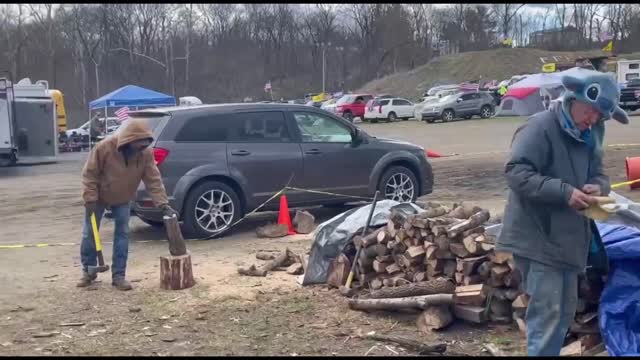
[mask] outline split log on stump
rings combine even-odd
[[[500,265],[507,264],[507,263],[511,258],[512,260],[512,254],[507,252],[503,252],[499,251],[501,252],[493,252],[489,254],[489,259],[493,262]]]
[[[446,350],[448,346],[444,343],[440,343],[433,345],[425,344],[421,342],[411,339],[396,336],[384,335],[372,334],[368,334],[366,337],[367,339],[377,341],[382,341],[395,343],[405,348],[414,350],[420,355],[443,354]]]
[[[178,256],[160,256],[160,285],[162,289],[169,290],[178,290],[190,288],[196,284],[193,276],[191,258],[189,254]]]
[[[312,232],[315,228],[315,217],[307,211],[303,211],[297,210],[292,223],[296,232],[300,234],[308,234]]]
[[[417,326],[420,332],[424,334],[427,334],[435,330],[439,330],[445,328],[453,322],[453,316],[450,310],[448,305],[437,305],[427,307],[423,313],[419,315],[417,322]]]
[[[469,276],[477,272],[479,268],[482,264],[488,260],[486,256],[481,256],[477,257],[462,259],[457,259],[457,271],[462,272],[465,276]]]
[[[294,263],[288,267],[286,271],[288,274],[295,275],[299,275],[303,273],[303,267],[301,263]]]
[[[333,260],[330,264],[328,271],[327,284],[334,287],[338,288],[346,283],[347,278],[351,267],[351,263],[348,258],[345,254],[341,254]]]
[[[254,276],[263,277],[267,275],[267,271],[261,269],[257,269],[255,265],[252,265],[248,267],[239,267],[237,271],[241,275],[250,276]]]
[[[467,230],[475,228],[479,226],[488,221],[490,217],[490,213],[486,210],[483,210],[471,216],[469,219],[457,224],[452,225],[447,229],[447,233],[450,238],[453,238],[457,236]]]
[[[484,307],[480,306],[472,306],[468,305],[454,304],[453,308],[453,312],[455,317],[469,322],[481,324],[487,322],[487,315]]]
[[[165,227],[168,241],[169,245],[169,251],[172,256],[181,256],[187,254],[186,245],[179,226],[177,216],[173,215],[172,217],[164,216],[163,220]]]
[[[354,310],[363,310],[367,311],[378,310],[394,310],[409,309],[413,308],[418,309],[424,309],[431,306],[438,305],[447,305],[452,303],[453,299],[453,294],[433,294],[431,295],[427,295],[410,297],[398,298],[376,299],[351,299],[349,302],[349,307]]]
[[[465,258],[470,256],[471,255],[466,249],[463,243],[450,243],[449,246],[449,251],[459,258]]]
[[[454,282],[448,279],[436,279],[418,283],[413,283],[398,287],[378,290],[371,293],[370,298],[393,298],[415,296],[437,294],[452,294],[455,290],[455,286]]]
[[[256,228],[256,233],[257,237],[262,238],[278,238],[283,237],[288,235],[288,228],[286,224],[270,224]]]

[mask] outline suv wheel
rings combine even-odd
[[[229,227],[234,223],[242,216],[239,198],[235,191],[226,184],[216,181],[208,181],[199,185],[190,191],[185,203],[183,220],[188,233],[199,238],[203,238],[212,236],[218,237],[229,231]]]
[[[481,118],[486,119],[486,118],[490,118],[492,114],[492,110],[490,106],[486,105],[481,108]]]
[[[343,114],[343,117],[350,122],[353,122],[353,114],[349,111],[348,111]]]
[[[379,190],[383,193],[385,198],[401,202],[414,202],[418,197],[418,183],[416,178],[412,171],[407,168],[400,166],[395,166],[388,169],[382,176],[379,186]]]
[[[454,115],[455,117],[454,111],[450,109],[448,109],[443,112],[442,117],[443,122],[446,122],[454,120]]]
[[[390,112],[388,115],[388,121],[391,122],[396,121],[397,119],[397,117],[395,113],[394,112]]]

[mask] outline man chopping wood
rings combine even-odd
[[[133,287],[124,279],[128,254],[128,240],[130,210],[129,203],[135,195],[138,186],[142,180],[152,198],[154,205],[161,208],[165,216],[171,216],[178,213],[170,207],[160,173],[155,163],[153,152],[149,147],[153,140],[152,133],[143,119],[134,119],[127,121],[119,131],[99,143],[91,152],[83,170],[83,198],[86,210],[81,247],[81,260],[84,274],[76,286],[85,288],[96,279],[97,273],[90,274],[88,270],[90,266],[95,267],[97,254],[91,223],[91,215],[95,214],[98,227],[106,206],[111,208],[115,224],[112,262],[112,285],[120,290],[129,290]]]
[[[511,191],[504,213],[503,226],[495,251],[512,252],[516,267],[522,273],[524,290],[530,297],[526,315],[528,356],[558,356],[568,329],[575,315],[578,296],[578,275],[583,272],[592,258],[606,256],[595,224],[580,212],[596,202],[594,196],[606,196],[610,191],[609,179],[603,172],[602,156],[603,152],[604,121],[613,118],[626,125],[629,120],[626,114],[618,105],[620,92],[612,75],[581,69],[575,76],[563,76],[562,82],[566,90],[560,100],[553,102],[548,110],[533,115],[514,135],[510,157],[505,168],[507,181]]]

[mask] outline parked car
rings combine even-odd
[[[322,103],[322,105],[320,108],[326,111],[331,112],[335,112],[336,105],[337,99],[330,99]]]
[[[432,123],[436,120],[440,119],[444,122],[452,121],[456,118],[461,118],[470,119],[473,115],[478,115],[482,118],[490,118],[494,112],[494,98],[489,92],[474,92],[472,93],[462,93],[446,96],[437,101],[424,107],[422,114],[422,120]]]
[[[635,111],[640,108],[640,79],[632,79],[627,82],[625,87],[621,89],[620,106],[623,110],[628,111]]]
[[[288,185],[295,188],[335,193],[343,196],[301,191],[288,191],[287,196],[290,207],[343,204],[357,197],[371,197],[378,189],[387,198],[404,202],[416,200],[419,196],[432,193],[433,181],[432,169],[427,159],[424,148],[409,143],[370,136],[348,121],[335,115],[313,107],[285,104],[222,104],[188,108],[164,108],[131,113],[132,117],[145,119],[153,130],[154,140],[153,144],[154,154],[172,207],[179,211],[185,229],[190,235],[200,237],[218,236],[228,231],[231,225]],[[132,211],[145,222],[154,225],[162,225],[162,212],[154,206],[142,183],[132,204]],[[279,201],[270,201],[261,210],[277,210]]]
[[[460,93],[460,89],[456,88],[455,89],[443,90],[438,91],[435,95],[431,96],[423,97],[421,101],[417,104],[415,104],[414,109],[414,118],[418,119],[422,119],[421,115],[423,108],[429,104],[436,102],[441,98],[447,96],[455,94]]]
[[[347,94],[340,98],[336,103],[335,113],[343,117],[349,121],[353,123],[353,118],[358,117],[363,118],[364,116],[366,104],[368,100],[373,99],[373,96],[369,94]]]
[[[66,137],[81,137],[86,135],[90,135],[90,120],[85,123],[77,128],[66,130]],[[120,127],[120,123],[117,120],[117,118],[107,118],[107,135],[109,135],[116,131]]]
[[[368,100],[364,116],[363,121],[370,121],[373,123],[377,123],[378,121],[383,119],[389,122],[399,119],[406,120],[410,119],[413,115],[414,104],[408,100],[400,98],[386,98],[382,99]]]

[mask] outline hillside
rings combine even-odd
[[[381,93],[389,93],[411,99],[417,100],[424,91],[433,86],[443,83],[455,83],[470,80],[476,80],[480,78],[502,80],[523,73],[539,73],[542,65],[539,57],[545,57],[567,55],[589,55],[593,56],[604,55],[601,51],[575,52],[552,52],[536,49],[499,49],[475,52],[468,52],[436,58],[426,64],[409,71],[392,74],[382,78],[374,80],[361,87],[360,92]],[[628,55],[619,55],[618,58],[636,59],[640,58],[640,54],[636,53]]]

